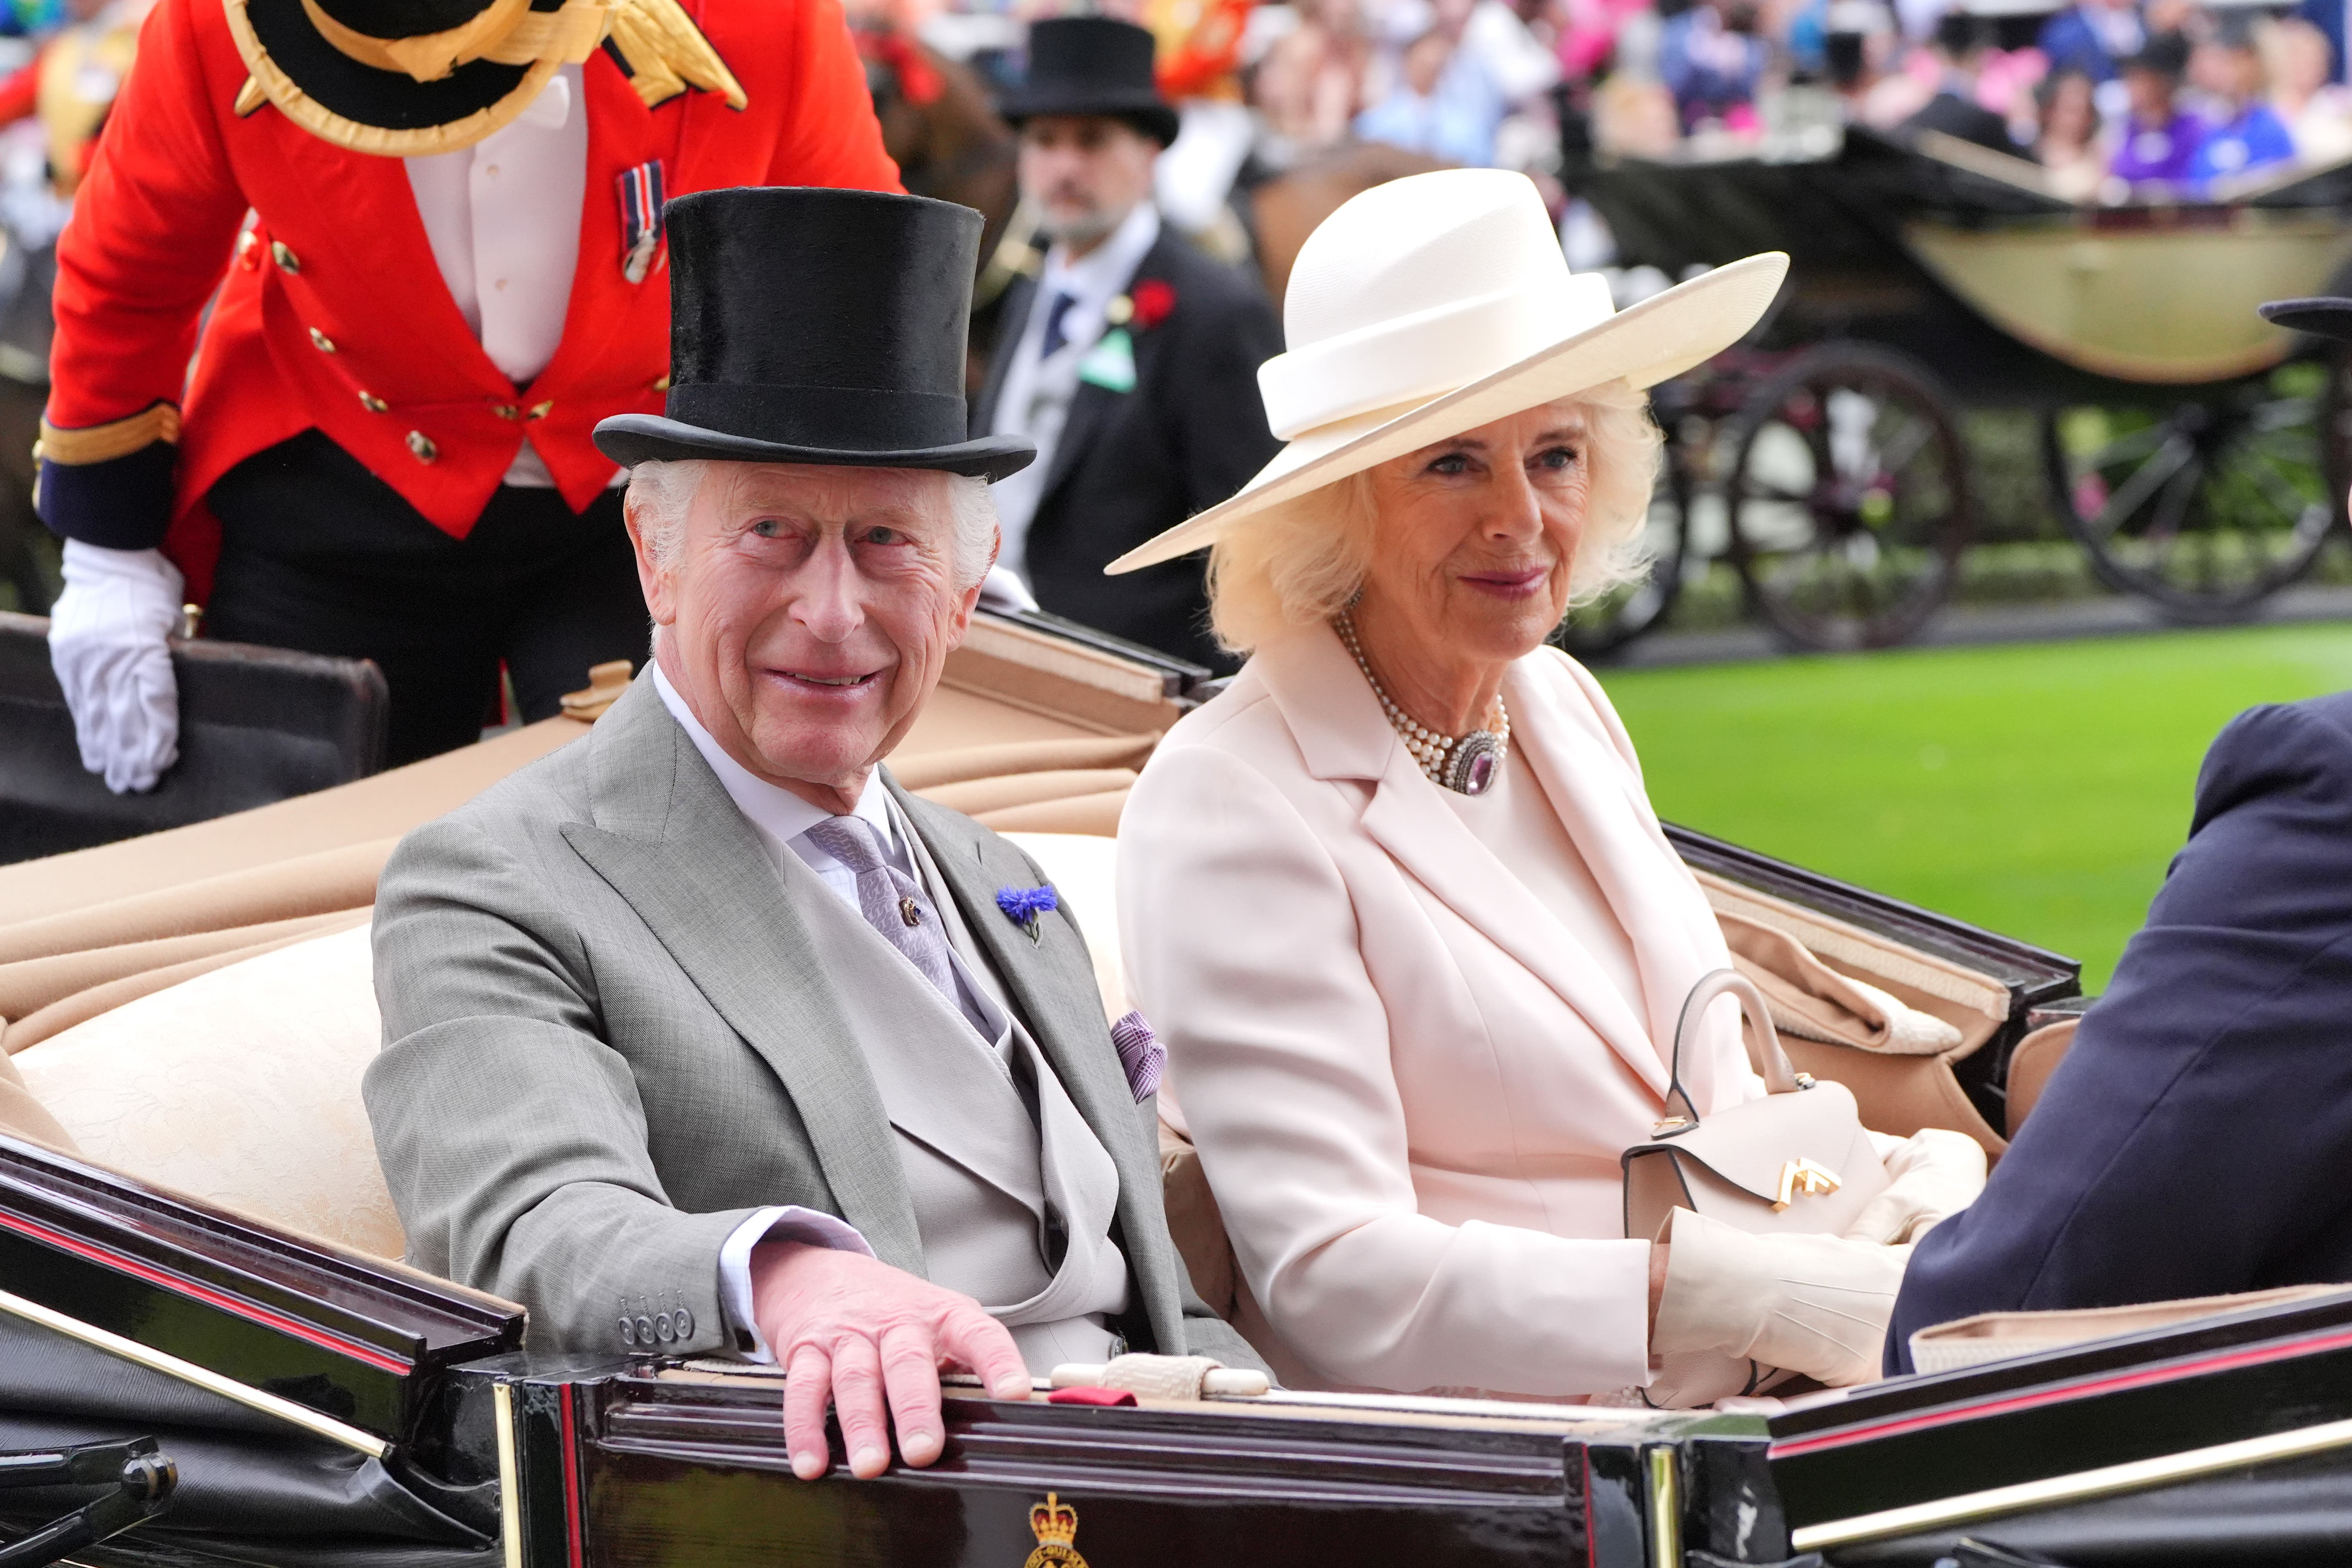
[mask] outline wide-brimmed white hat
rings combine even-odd
[[[1620,379],[1642,389],[1687,371],[1741,339],[1769,309],[1787,271],[1787,256],[1776,252],[1733,262],[1618,312],[1601,275],[1571,273],[1538,190],[1525,175],[1496,170],[1451,170],[1402,178],[1360,194],[1337,209],[1307,239],[1290,274],[1284,318],[1288,348],[1257,372],[1270,428],[1288,445],[1236,494],[1110,563],[1107,574],[1130,572],[1213,543],[1255,515],[1358,471],[1518,412]]]

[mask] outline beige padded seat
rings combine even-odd
[[[401,1258],[405,1240],[378,1166],[360,1089],[362,1075],[380,1047],[381,1026],[372,984],[368,930],[362,926],[278,948],[139,998],[30,1046],[11,1058],[31,1094],[55,1116],[88,1161],[383,1258]]]
[[[90,1162],[379,1257],[399,1258],[405,1240],[378,1168],[360,1080],[381,1044],[365,926],[295,942],[150,994],[38,1041],[9,1058],[33,1099],[48,1110]],[[1109,1018],[1128,1011],[1118,952],[1113,840],[1081,835],[1019,834],[1014,840],[1038,862],[1086,932]]]

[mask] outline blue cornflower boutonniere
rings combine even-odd
[[[1039,917],[1058,910],[1058,896],[1050,883],[1031,888],[1010,886],[1000,888],[995,894],[995,901],[1002,911],[1017,925],[1023,928],[1034,942],[1041,940]]]

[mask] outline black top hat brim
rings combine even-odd
[[[2259,313],[2269,322],[2289,330],[2352,342],[2352,299],[2322,297],[2290,300],[2264,303],[2258,307]]]
[[[1181,123],[1177,111],[1155,92],[1113,89],[1056,83],[1010,91],[999,107],[1000,116],[1017,130],[1029,119],[1045,116],[1101,116],[1122,120],[1166,147],[1176,140]]]
[[[984,437],[944,446],[880,450],[804,447],[729,434],[661,416],[628,414],[607,417],[596,426],[593,439],[601,452],[625,468],[646,461],[711,460],[825,466],[939,470],[995,482],[1028,466],[1037,455],[1034,443],[1014,435]]]

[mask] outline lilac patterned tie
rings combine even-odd
[[[853,816],[837,816],[807,829],[804,837],[855,873],[860,910],[867,922],[916,966],[961,1016],[948,943],[938,912],[918,882],[886,860],[871,825]]]

